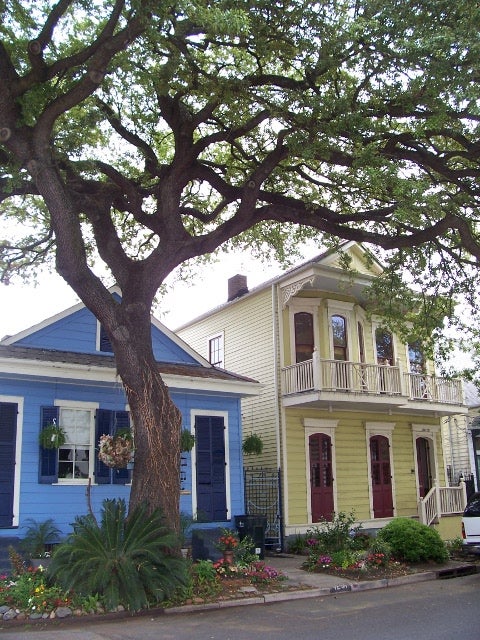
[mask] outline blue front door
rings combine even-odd
[[[18,405],[14,403],[0,403],[0,527],[8,527],[13,525],[13,508],[15,465],[16,434]]]
[[[197,512],[197,518],[202,521],[221,522],[227,519],[225,461],[225,428],[223,418],[214,416],[197,416],[195,422],[196,470]]]

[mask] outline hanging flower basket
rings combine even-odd
[[[66,434],[64,430],[55,423],[51,423],[42,429],[39,434],[39,442],[40,446],[44,449],[57,449],[65,443],[66,439]]]
[[[134,448],[133,443],[133,436],[129,433],[121,433],[113,436],[104,434],[100,437],[99,446],[98,459],[109,467],[118,469],[125,468],[133,461]]]
[[[260,436],[256,434],[252,433],[245,438],[242,444],[242,450],[245,455],[260,455],[263,451],[263,442]]]

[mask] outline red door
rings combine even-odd
[[[422,438],[417,438],[416,442],[417,458],[417,463],[419,486],[419,497],[423,499],[432,487],[431,467],[430,460],[430,448],[428,439]]]
[[[331,438],[325,434],[318,433],[310,436],[309,441],[310,478],[311,496],[311,500],[312,522],[318,522],[323,519],[327,521],[332,521],[334,509],[333,490],[332,461],[332,449]]]
[[[393,503],[391,477],[390,458],[388,438],[378,435],[370,438],[371,473],[372,481],[373,509],[375,518],[389,517],[393,516]]]

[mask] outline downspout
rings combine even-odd
[[[279,363],[279,347],[280,343],[279,336],[278,294],[276,285],[272,283],[272,315],[274,363],[274,383],[275,405],[275,431],[277,458],[277,469],[281,468],[281,446],[280,407],[281,387],[279,383],[281,373]]]
[[[450,453],[451,475],[451,482],[453,486],[455,482],[455,470],[454,455],[453,444],[452,433],[451,420],[451,416],[448,416],[449,441],[450,449]]]

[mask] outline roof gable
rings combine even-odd
[[[99,335],[99,323],[93,314],[83,303],[79,303],[17,334],[3,339],[0,344],[41,349],[56,350],[65,352],[102,355],[112,355],[101,351],[98,347]],[[159,321],[152,316],[151,320],[152,334],[152,347],[156,361],[175,364],[194,364],[211,367],[211,365],[188,345]],[[113,287],[110,291],[115,296],[119,295],[117,287]]]

